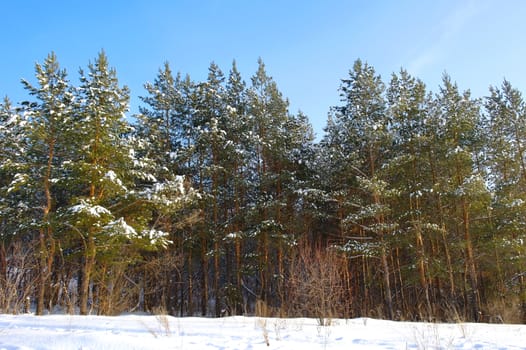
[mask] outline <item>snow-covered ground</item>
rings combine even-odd
[[[130,315],[115,317],[52,315],[38,317],[31,315],[0,315],[0,350],[61,349],[208,349],[297,349],[303,350],[318,349],[475,349],[517,349],[526,350],[526,325],[466,324],[437,324],[382,321],[364,318],[348,320],[332,320],[330,326],[319,326],[315,319],[288,319],[245,317],[230,317],[214,319],[202,318],[179,318],[163,316]]]

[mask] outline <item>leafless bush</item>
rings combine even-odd
[[[15,242],[10,245],[6,251],[6,268],[0,276],[0,311],[7,313],[29,312],[30,300],[35,284],[33,271],[36,271],[36,262],[34,259],[35,254],[30,244],[25,245],[21,242]]]
[[[513,295],[505,298],[500,298],[500,297],[490,301],[486,304],[486,310],[481,314],[480,321],[487,323],[507,323],[518,324],[522,323],[521,308],[516,306],[520,304],[520,299],[517,295]]]
[[[344,274],[345,264],[337,252],[327,248],[313,247],[304,243],[297,248],[297,253],[291,259],[289,269],[288,292],[288,315],[295,316],[316,317],[321,325],[329,325],[332,317],[345,317],[348,303],[347,297],[348,293],[345,287]]]
[[[179,255],[167,252],[153,253],[145,256],[143,261],[132,264],[126,261],[111,260],[105,264],[100,264],[93,276],[94,283],[93,292],[93,306],[98,314],[109,315],[117,315],[124,312],[141,311],[155,312],[160,309],[167,310],[167,314],[173,313],[176,300],[172,300],[175,296],[174,287],[179,279],[178,272],[180,268],[181,260]]]
[[[184,262],[181,254],[170,251],[166,251],[156,256],[149,257],[141,269],[141,292],[143,300],[139,302],[146,304],[139,308],[152,312],[160,308],[166,310],[166,314],[176,314],[178,303],[182,302],[178,297],[182,277],[181,274],[181,269]]]
[[[107,315],[117,315],[123,312],[130,311],[134,301],[139,293],[139,285],[127,275],[131,272],[126,263],[121,263],[106,267],[101,268],[95,276],[96,286],[94,297],[98,314]]]

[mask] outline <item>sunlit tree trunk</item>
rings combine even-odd
[[[46,204],[43,210],[43,216],[42,223],[43,227],[40,228],[39,233],[40,257],[38,295],[36,313],[38,315],[43,315],[45,300],[45,294],[49,277],[51,276],[55,250],[55,244],[52,231],[51,223],[49,223],[49,215],[52,209],[52,198],[50,185],[50,181],[55,149],[55,143],[54,136],[52,136],[48,143],[48,160],[43,182],[44,193],[46,200]]]

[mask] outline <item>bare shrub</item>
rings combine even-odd
[[[167,314],[175,315],[182,302],[181,289],[181,284],[182,280],[181,271],[184,260],[182,254],[176,253],[172,251],[164,251],[157,255],[151,255],[141,268],[141,274],[140,283],[141,287],[139,299],[139,309],[147,311],[155,312],[155,309],[161,308],[165,310]]]
[[[296,254],[291,257],[289,268],[287,310],[289,316],[316,317],[320,325],[329,325],[332,317],[343,317],[347,314],[348,306],[348,292],[345,287],[344,278],[345,263],[341,256],[335,251],[329,248],[313,247],[307,244],[303,244],[298,247]]]
[[[514,323],[518,324],[522,323],[521,309],[516,305],[520,305],[520,297],[516,296],[509,296],[505,298],[499,298],[489,301],[486,305],[486,310],[482,313],[479,321],[487,323]]]
[[[9,313],[29,312],[30,301],[31,295],[33,295],[35,283],[35,277],[31,271],[36,271],[36,262],[34,259],[35,254],[30,244],[25,245],[21,242],[14,242],[8,248],[6,254],[6,271],[0,275],[0,309],[2,312]]]
[[[117,315],[123,312],[130,311],[139,293],[139,286],[127,275],[132,272],[124,262],[119,264],[114,264],[109,267],[104,266],[93,276],[96,283],[94,295],[94,300],[96,303],[97,313],[101,315]]]
[[[175,312],[177,282],[180,278],[179,271],[182,259],[179,255],[167,252],[153,253],[145,257],[145,261],[132,264],[126,261],[111,261],[106,265],[101,264],[94,275],[94,284],[93,299],[97,313],[107,315],[117,315],[124,312],[145,311],[156,313],[162,309],[167,315]]]

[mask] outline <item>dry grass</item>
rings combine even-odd
[[[165,309],[161,308],[156,308],[154,311],[155,318],[157,322],[156,327],[153,327],[145,322],[141,322],[144,327],[148,330],[148,332],[154,336],[154,338],[165,337],[170,337],[174,334],[171,328],[170,321]]]
[[[260,328],[262,332],[262,335],[267,346],[270,346],[268,329],[267,326],[267,319],[263,318],[257,318],[256,324],[258,328]]]

